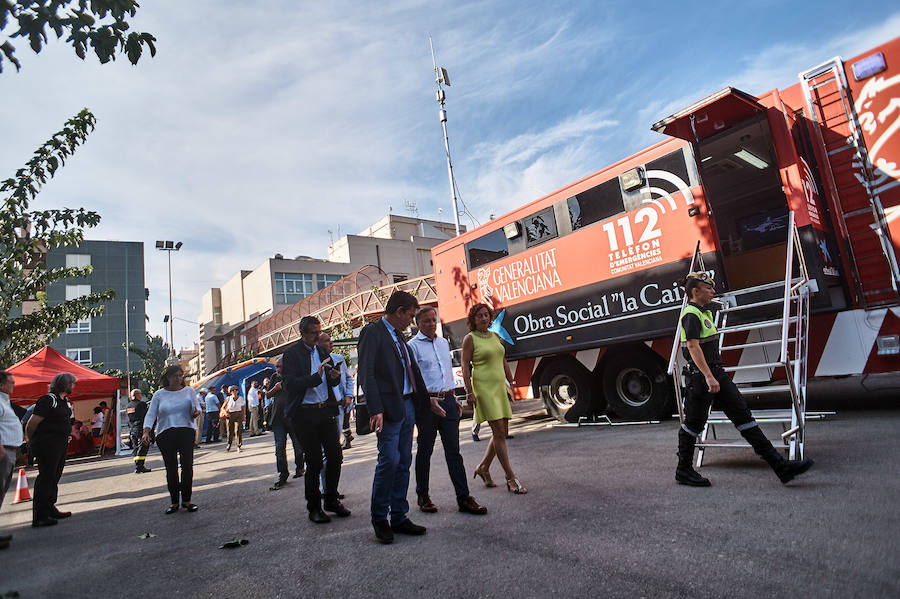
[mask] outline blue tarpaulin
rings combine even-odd
[[[259,381],[261,387],[262,379],[275,375],[275,358],[256,358],[219,371],[201,380],[193,385],[194,389],[205,388],[237,385],[240,389],[240,394],[246,398],[246,392],[253,380]]]

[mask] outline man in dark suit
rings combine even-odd
[[[418,302],[411,294],[399,291],[390,296],[382,319],[365,326],[360,333],[358,348],[359,363],[358,376],[364,392],[370,416],[370,427],[376,432],[378,440],[378,457],[374,477],[371,504],[372,523],[378,542],[393,543],[394,532],[412,535],[425,535],[425,527],[413,524],[407,516],[409,509],[407,495],[412,457],[412,443],[415,414],[414,402],[429,403],[428,393],[419,369],[402,333],[411,323],[418,309]]]
[[[334,512],[338,517],[347,517],[351,513],[339,502],[337,489],[340,475],[341,460],[336,418],[338,407],[332,388],[340,381],[340,371],[334,368],[328,353],[316,346],[321,329],[319,319],[307,315],[301,319],[299,326],[301,341],[286,350],[282,359],[283,388],[287,394],[286,416],[291,419],[295,430],[299,435],[307,464],[305,483],[305,494],[310,520],[316,523],[328,523],[331,519],[324,511]],[[323,462],[323,450],[326,458],[324,509],[319,484],[319,477]]]

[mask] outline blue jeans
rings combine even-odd
[[[291,425],[281,420],[275,423],[270,423],[270,429],[273,433],[275,448],[277,473],[278,472],[280,481],[286,481],[289,476],[289,472],[286,451],[287,438],[290,436],[292,445],[294,452],[295,465],[298,472],[302,469],[303,463],[303,454],[299,442],[296,438]]]
[[[373,521],[385,521],[390,514],[390,523],[396,526],[407,519],[409,508],[407,497],[412,459],[412,444],[415,415],[412,399],[403,399],[405,414],[403,420],[394,422],[384,421],[382,431],[377,434],[378,457],[373,482],[371,504],[371,516]]]

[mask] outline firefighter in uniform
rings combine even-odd
[[[711,404],[715,401],[758,455],[770,465],[783,484],[810,469],[814,460],[785,460],[761,430],[737,388],[723,368],[719,347],[719,334],[714,324],[714,318],[710,305],[715,294],[715,281],[707,272],[691,272],[685,280],[685,292],[689,300],[680,317],[680,337],[683,354],[688,363],[685,369],[688,382],[684,402],[684,421],[678,434],[678,462],[675,479],[678,483],[693,486],[710,486],[711,482],[695,471],[692,465],[696,440],[706,424]]]
[[[142,399],[142,393],[139,388],[131,390],[131,399],[127,405],[126,409],[130,430],[130,436],[135,465],[135,473],[143,473],[152,471],[144,465],[149,448],[150,447],[142,442],[142,433],[144,425],[144,419],[149,407]]]

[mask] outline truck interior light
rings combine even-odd
[[[734,151],[734,156],[759,169],[767,169],[768,163],[754,154],[745,149],[742,148],[735,152]]]
[[[622,187],[626,192],[641,188],[644,184],[644,178],[642,170],[640,167],[636,167],[620,175],[620,179]]]

